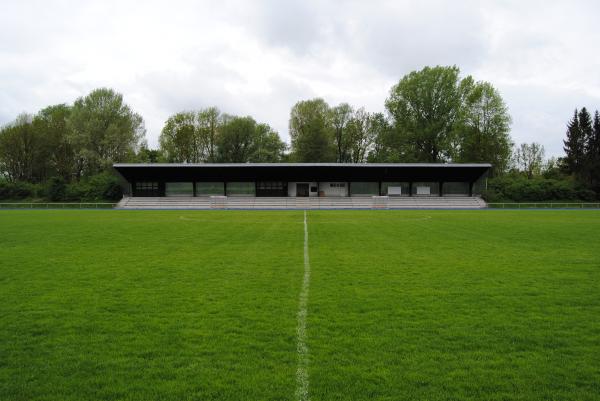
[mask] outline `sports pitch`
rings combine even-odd
[[[0,211],[0,400],[298,400],[554,400],[600,400],[600,212],[596,211],[308,211],[305,225],[303,211]]]

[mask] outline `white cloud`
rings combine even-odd
[[[298,100],[319,96],[334,104],[344,101],[381,112],[390,87],[404,74],[427,65],[457,65],[467,74],[492,82],[502,92],[514,118],[513,135],[516,142],[540,141],[551,155],[560,155],[565,124],[575,107],[600,108],[600,55],[594,47],[600,38],[596,22],[600,3],[585,1],[547,3],[538,1],[452,2],[438,0],[420,1],[275,1],[147,1],[41,1],[0,2],[0,124],[9,122],[21,111],[34,112],[49,104],[69,102],[99,86],[109,86],[123,93],[127,102],[146,119],[149,143],[155,146],[164,121],[173,112],[215,105],[227,113],[249,115],[274,126],[287,140],[287,122],[291,106]]]

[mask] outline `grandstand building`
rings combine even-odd
[[[122,176],[126,183],[124,192],[131,198],[216,198],[220,197],[235,198],[325,198],[329,199],[370,197],[411,198],[476,197],[484,187],[490,164],[464,164],[388,163],[356,164],[322,163],[282,163],[210,164],[176,164],[157,163],[153,164],[115,164],[114,168]]]

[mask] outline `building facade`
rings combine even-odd
[[[202,164],[186,164],[157,163],[153,164],[115,164],[114,169],[126,180],[125,192],[134,197],[198,197],[221,196],[294,197],[403,196],[429,197],[434,196],[473,196],[479,194],[485,183],[491,164],[430,164],[422,163],[406,164],[402,163],[366,164],[312,163]]]

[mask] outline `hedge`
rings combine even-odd
[[[76,202],[87,201],[91,202],[96,201],[112,201],[119,200],[122,196],[122,189],[118,178],[109,173],[103,173],[89,177],[78,182],[67,184],[62,178],[56,177],[52,178],[44,184],[33,184],[25,182],[16,182],[0,181],[0,200],[9,200],[40,199],[50,201],[69,201]]]
[[[531,202],[554,201],[593,201],[598,199],[597,194],[574,181],[569,179],[556,179],[537,177],[530,179],[520,176],[504,176],[491,179],[489,179],[487,189],[483,194],[484,199],[489,202]]]

